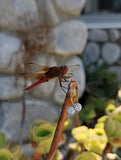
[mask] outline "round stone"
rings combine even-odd
[[[20,48],[21,44],[21,40],[20,42],[19,38],[16,37],[5,33],[4,32],[0,32],[0,72],[5,72],[11,74],[9,73],[14,73],[15,71],[17,61],[16,63],[17,59],[19,63],[21,62],[23,54],[18,52]],[[18,60],[17,58],[18,56]]]
[[[116,41],[120,36],[120,31],[115,29],[111,29],[113,30],[109,30],[109,37],[112,42]]]
[[[101,30],[95,29],[96,30],[91,30],[89,33],[89,40],[97,42],[104,42],[108,41],[108,34],[105,30]]]
[[[115,63],[119,58],[121,54],[121,50],[119,46],[117,44],[108,42],[109,43],[105,43],[102,48],[102,56],[104,60],[107,64],[111,64],[110,65]]]
[[[88,65],[89,65],[96,62],[98,59],[100,55],[100,48],[98,44],[93,42],[92,42],[88,43],[88,44],[83,54],[83,59],[85,64]]]
[[[87,36],[87,31],[86,27],[84,23],[78,20],[72,20],[64,22],[63,23],[55,27],[52,32],[53,39],[52,46],[54,46],[52,51],[50,52],[53,52],[58,55],[67,56],[72,55],[76,55],[80,53],[84,50],[87,40],[88,34]]]
[[[1,0],[0,3],[0,27],[9,29],[10,30],[28,31],[26,30],[33,28],[39,24],[39,19],[41,16],[39,18],[38,13],[38,11],[37,6],[35,0],[5,0]]]
[[[5,76],[3,77],[4,76],[0,77],[0,92],[1,90],[0,95],[0,100],[14,100],[22,98],[24,89],[24,81],[21,79],[20,78],[17,82],[17,86],[16,84],[15,86],[16,80],[14,76]]]
[[[63,11],[67,13],[72,15],[79,16],[81,11],[82,11],[83,8],[86,2],[86,0],[74,0],[76,1],[70,0],[56,0],[56,3],[59,8]]]

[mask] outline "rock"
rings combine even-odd
[[[89,31],[89,40],[96,42],[104,42],[108,41],[108,35],[106,31],[104,30],[100,30],[97,29]]]
[[[60,9],[64,12],[69,14],[72,15],[79,16],[81,11],[82,11],[83,8],[86,2],[86,0],[74,0],[76,1],[70,0],[56,0],[56,3],[59,8]]]
[[[98,59],[97,65],[98,67],[104,64],[104,60],[100,58],[101,59]]]
[[[57,112],[57,105],[56,107],[53,103],[46,101],[32,100],[32,99],[30,100],[26,100],[26,107],[25,122],[24,127],[22,133],[23,139],[29,137],[29,128],[32,123],[36,120],[42,119],[40,120],[46,120],[52,123],[58,115]],[[14,141],[19,140],[20,134],[21,133],[20,126],[22,114],[22,102],[3,102],[1,105],[1,109],[5,111],[6,111],[4,116],[3,119],[4,119],[1,130],[2,132],[6,133],[6,134],[8,138],[9,139]]]
[[[46,16],[46,20],[48,24],[54,26],[52,25],[56,25],[60,23],[61,22],[60,19],[58,12],[58,10],[56,8],[55,3],[54,5],[55,2],[51,0],[41,0],[39,3],[38,1],[39,5],[40,6],[41,6],[43,2],[41,1],[44,1],[44,7],[43,5],[44,8],[42,13],[44,20]],[[38,11],[41,12],[41,10]]]
[[[52,25],[52,26],[60,24],[67,20],[71,20],[77,18],[77,16],[79,16],[85,4],[85,0],[75,0],[73,4],[73,1],[71,0],[72,1],[68,0],[67,1],[65,0],[61,0],[63,1],[57,0],[36,0],[37,5],[38,9],[38,12],[41,18],[42,16],[44,22],[45,20],[45,16],[46,18],[46,24]]]
[[[105,43],[102,48],[102,56],[104,60],[107,64],[111,64],[110,65],[115,63],[119,58],[121,54],[121,50],[119,46],[117,44],[108,42],[109,43]]]
[[[21,98],[23,95],[24,85],[24,81],[20,79],[18,80],[17,81],[17,86],[16,84],[16,80],[14,76],[5,76],[3,77],[4,76],[0,77],[0,92],[1,90],[0,95],[0,100],[13,100]]]
[[[44,83],[40,85],[35,88],[33,88],[31,93],[32,95],[33,96],[37,98],[40,98],[49,97],[52,93],[55,87],[55,80],[51,80],[53,81],[50,81],[46,83]],[[35,63],[43,65],[52,66],[57,66],[57,63],[54,56],[49,55],[45,54],[42,54],[34,60]]]
[[[5,28],[9,30],[13,30],[26,31],[38,25],[39,21],[38,18],[38,13],[36,4],[34,0],[22,0],[24,1],[18,0],[1,0],[0,3],[0,26],[1,28]]]
[[[84,68],[82,62],[78,57],[75,56],[67,60],[65,64],[68,65],[74,65],[79,64],[80,66],[79,70],[78,70],[73,73],[74,79],[75,80],[77,80],[79,84],[78,97],[80,98],[82,95],[85,89],[85,75]],[[66,94],[64,93],[60,87],[59,82],[57,82],[56,88],[54,94],[54,100],[57,104],[62,105],[64,101]],[[68,83],[65,84],[64,82],[63,85],[67,87],[68,85]]]
[[[50,96],[53,92],[55,87],[55,80],[51,80],[49,81],[44,83],[39,85],[39,86],[36,87],[32,89],[32,93],[31,93],[33,97],[40,98],[45,98],[46,96],[46,98]]]
[[[76,55],[82,52],[86,44],[87,40],[87,30],[85,24],[83,22],[76,20],[72,20],[74,21],[67,21],[59,25],[53,29],[52,33],[54,38],[53,39],[53,43],[54,49],[53,53],[54,52],[58,55],[68,56],[71,55]]]
[[[10,73],[14,73],[16,67],[16,63],[17,61],[20,62],[22,57],[22,54],[17,53],[17,51],[19,51],[21,44],[21,42],[17,37],[9,35],[3,32],[0,32],[0,72]]]
[[[24,144],[23,146],[22,144],[23,151],[23,155],[26,155],[29,159],[30,160],[31,160],[32,154],[36,152],[35,151],[32,147],[32,146],[29,145],[31,144]]]
[[[97,67],[93,64],[91,65],[90,65],[88,69],[88,73],[92,74],[94,72],[96,68]]]
[[[119,66],[115,65],[110,67],[107,69],[111,72],[113,72],[117,74],[117,78],[120,83],[121,81],[121,66]]]
[[[120,38],[120,34],[119,30],[114,29],[110,29],[112,30],[109,30],[109,37],[112,42],[116,42],[114,41],[118,40],[119,36]]]
[[[100,55],[100,48],[98,44],[93,42],[92,42],[88,43],[88,44],[83,54],[83,59],[85,64],[88,65],[89,65],[96,62],[98,59]]]

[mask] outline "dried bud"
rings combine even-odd
[[[82,107],[83,106],[79,103],[75,103],[74,106],[75,110],[79,112],[80,110],[81,112]]]
[[[69,106],[67,109],[67,113],[70,115],[73,115],[75,112],[75,110],[73,106]]]

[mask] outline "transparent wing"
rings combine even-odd
[[[67,66],[68,68],[68,70],[67,74],[70,73],[72,73],[76,71],[80,68],[80,65],[76,64],[78,65],[71,65]]]
[[[49,69],[49,67],[47,66],[45,66],[37,64],[30,62],[32,63],[29,63],[26,69],[26,72],[35,72],[48,71]]]
[[[24,78],[24,79],[26,82],[31,81],[32,81],[32,82],[40,79],[45,77],[45,74],[43,73],[25,73],[23,74]]]

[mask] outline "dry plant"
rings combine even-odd
[[[78,102],[78,85],[77,81],[71,80],[68,86],[68,90],[66,96],[63,106],[62,110],[57,126],[53,140],[51,146],[47,159],[48,160],[53,160],[56,150],[57,150],[58,144],[60,140],[63,130],[64,123],[66,119],[67,115],[67,108],[72,105]]]

